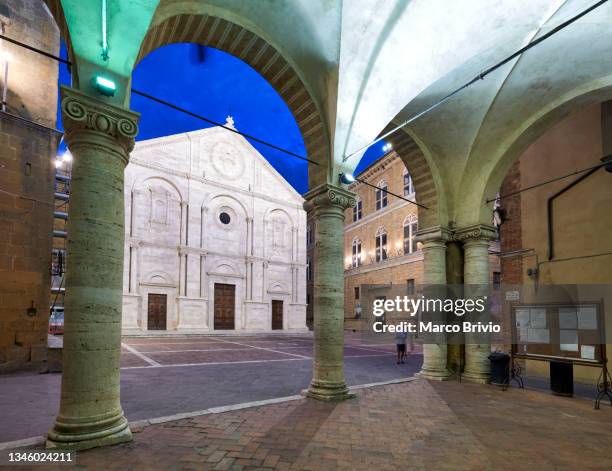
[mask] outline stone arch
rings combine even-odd
[[[225,193],[212,193],[207,196],[203,202],[202,206],[212,210],[216,208],[215,204],[216,200],[220,200],[227,199],[232,201],[242,212],[242,217],[246,219],[249,215],[249,211],[247,207],[239,200],[233,196],[229,194]]]
[[[297,228],[295,222],[288,212],[281,208],[273,207],[268,209],[264,215],[263,222],[263,233],[264,255],[268,259],[278,261],[291,261],[292,257],[292,250],[295,243],[294,232]],[[287,227],[284,226],[287,222]]]
[[[147,183],[154,180],[158,180],[171,187],[176,193],[178,197],[180,202],[183,202],[184,200],[183,196],[178,184],[170,178],[166,176],[156,175],[155,176],[139,177],[135,179],[132,186],[131,191],[133,191],[144,188]]]
[[[447,223],[441,219],[440,213],[439,194],[433,173],[426,157],[426,152],[423,152],[424,146],[417,143],[416,137],[410,135],[405,128],[397,131],[384,140],[391,143],[393,147],[393,151],[399,156],[412,179],[415,191],[416,202],[428,208],[417,207],[419,223],[421,228],[426,228]],[[397,125],[392,122],[380,133],[384,134]]]
[[[281,208],[277,207],[272,207],[267,209],[264,215],[263,221],[266,222],[270,220],[274,215],[274,213],[281,213],[287,220],[291,222],[291,227],[293,228],[297,228],[296,222],[294,220],[287,211]]]
[[[231,54],[245,62],[258,72],[277,92],[285,102],[293,115],[302,135],[309,159],[315,161],[319,165],[309,164],[309,182],[311,187],[326,181],[332,166],[330,140],[323,114],[297,69],[287,55],[260,34],[256,33],[251,25],[246,26],[222,17],[220,11],[214,15],[201,12],[192,12],[193,8],[187,12],[173,12],[163,17],[154,19],[142,43],[136,62],[137,63],[153,50],[166,45],[178,43],[194,43],[215,48]]]
[[[235,264],[230,261],[226,260],[222,260],[216,264],[213,271],[217,274],[227,275],[234,276],[240,276],[240,271],[236,268]]]
[[[160,284],[172,286],[176,286],[174,278],[167,272],[161,271],[156,270],[148,273],[144,278],[144,284]]]
[[[68,26],[66,21],[61,3],[61,0],[40,0],[46,6],[58,27],[60,34],[61,38],[65,41],[68,56],[72,62],[73,59],[72,48]]]
[[[567,117],[585,107],[612,99],[612,75],[603,80],[597,80],[583,87],[574,90],[558,100],[551,103],[545,108],[521,121],[522,126],[506,139],[504,146],[500,146],[500,152],[497,157],[495,165],[486,177],[486,183],[481,194],[473,195],[478,201],[474,199],[465,206],[469,208],[479,207],[478,215],[481,221],[490,222],[493,207],[485,202],[492,197],[498,192],[502,182],[513,163],[517,161],[527,148],[549,129]],[[603,87],[602,83],[607,83]]]

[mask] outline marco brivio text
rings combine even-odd
[[[487,297],[472,299],[430,299],[423,296],[416,298],[398,296],[392,299],[375,299],[372,304],[372,312],[378,319],[373,325],[373,330],[378,333],[382,332],[437,333],[443,332],[454,333],[458,332],[471,333],[497,333],[501,332],[501,326],[492,322],[469,322],[442,324],[422,320],[418,322],[401,321],[396,324],[387,324],[380,318],[389,312],[404,313],[414,318],[418,312],[437,312],[452,313],[459,317],[472,313],[481,313],[485,311]]]

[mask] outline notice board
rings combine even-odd
[[[512,321],[513,353],[515,357],[530,358],[542,360],[565,361],[593,365],[603,365],[605,361],[605,340],[602,303],[598,302],[574,304],[516,304],[512,306]]]

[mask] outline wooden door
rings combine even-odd
[[[235,285],[215,283],[214,288],[214,330],[231,330],[235,329]]]
[[[272,300],[272,330],[283,330],[283,300]]]
[[[167,304],[167,294],[156,294],[150,293],[148,296],[148,330],[166,330]]]

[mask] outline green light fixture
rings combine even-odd
[[[92,80],[93,87],[101,94],[105,96],[111,97],[115,95],[117,88],[115,82],[111,79],[103,76],[97,73]]]

